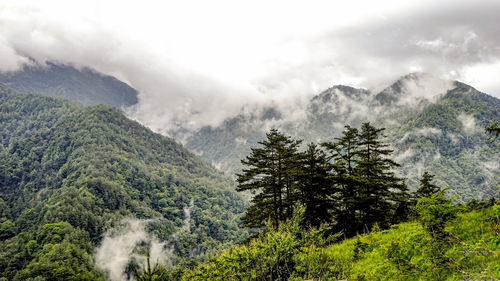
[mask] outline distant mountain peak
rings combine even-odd
[[[412,79],[414,80],[436,77],[431,74],[426,72],[422,72],[416,71],[418,72],[412,72],[405,75],[398,79],[399,80],[405,80]]]
[[[455,87],[453,81],[440,78],[425,72],[413,72],[401,77],[379,93],[375,95],[375,100],[382,105],[391,105],[404,106],[412,103],[416,100],[426,100],[433,101],[435,98],[445,94],[449,90]]]
[[[62,97],[76,101],[86,105],[104,104],[119,108],[131,106],[138,102],[138,92],[127,84],[111,76],[99,72],[93,69],[86,67],[78,68],[72,65],[48,61],[42,64],[34,62],[32,64],[26,65],[20,70],[15,72],[0,74],[0,81],[9,87],[22,92],[29,92]]]
[[[355,100],[359,100],[365,97],[370,93],[368,90],[360,88],[355,88],[350,86],[340,85],[334,85],[317,95],[312,98],[312,102],[316,102],[320,101],[325,103],[334,101],[340,99],[339,95],[342,95],[351,99]]]

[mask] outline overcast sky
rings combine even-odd
[[[49,60],[91,67],[125,81],[140,91],[140,103],[135,112],[139,120],[157,130],[168,128],[175,122],[189,122],[193,128],[219,122],[226,116],[237,113],[243,105],[273,101],[288,104],[300,103],[333,84],[344,84],[372,89],[379,89],[408,72],[423,71],[445,78],[461,80],[489,94],[500,97],[500,1],[460,0],[436,1],[419,0],[415,1],[255,1],[101,1],[44,1],[0,0],[0,72],[19,70],[29,57],[41,62]]]

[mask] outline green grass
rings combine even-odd
[[[184,280],[496,280],[500,278],[500,205],[496,204],[492,207],[476,211],[461,213],[453,220],[447,223],[445,229],[447,239],[437,240],[416,221],[395,225],[387,230],[375,231],[333,244],[322,238],[321,230],[304,231],[299,228],[300,215],[278,229],[268,231],[246,244],[225,252],[191,269],[178,269],[179,279]]]

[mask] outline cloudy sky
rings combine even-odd
[[[417,71],[428,72],[439,77],[464,81],[485,92],[500,98],[500,0],[394,1],[390,0],[376,1],[217,1],[104,1],[100,0],[70,1],[44,1],[0,0],[0,72],[18,71],[31,57],[40,62],[49,60],[81,66],[89,66],[107,74],[115,75],[140,91],[140,103],[133,113],[140,121],[160,131],[170,128],[176,123],[188,122],[192,128],[220,122],[226,116],[237,113],[245,105],[268,103],[272,101],[287,104],[300,103],[333,84],[344,84],[377,90],[404,74]]]

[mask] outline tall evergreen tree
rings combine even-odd
[[[294,140],[275,129],[273,129],[266,135],[267,139],[260,142],[261,147],[251,149],[251,154],[241,162],[248,168],[243,169],[242,173],[237,175],[238,191],[244,191],[248,190],[254,195],[251,206],[246,212],[242,220],[245,225],[251,227],[262,227],[269,217],[275,226],[288,217],[292,215],[292,210],[296,202],[296,189],[299,167],[299,160],[298,147],[302,141]]]
[[[322,144],[331,154],[331,179],[336,191],[335,196],[334,220],[337,230],[341,231],[348,237],[370,229],[373,225],[378,224],[383,227],[402,220],[408,215],[409,197],[406,186],[401,178],[396,177],[392,170],[397,164],[388,157],[392,152],[384,142],[379,139],[384,129],[375,128],[369,123],[364,123],[360,130],[347,126],[342,135],[333,142]]]
[[[403,179],[397,177],[392,170],[399,165],[388,157],[393,151],[388,148],[388,144],[382,142],[379,137],[385,128],[376,128],[369,123],[363,123],[358,136],[359,138],[359,161],[355,169],[355,176],[360,183],[359,190],[358,207],[361,225],[364,228],[371,228],[375,223],[385,227],[391,224],[404,219],[407,214],[407,210],[409,206],[409,196],[408,191]]]
[[[354,235],[353,226],[357,225],[356,208],[356,203],[358,200],[358,189],[359,185],[357,177],[353,173],[355,167],[358,161],[359,142],[358,137],[358,129],[349,126],[345,126],[346,129],[342,132],[342,136],[338,138],[333,142],[326,142],[322,144],[330,153],[331,166],[330,171],[331,184],[333,185],[331,189],[335,191],[334,197],[335,203],[333,206],[333,215],[337,230],[343,232],[346,236],[350,236]]]
[[[434,194],[438,193],[440,191],[440,187],[431,183],[433,179],[434,175],[431,174],[426,171],[422,174],[422,176],[420,180],[420,185],[418,190],[416,191],[415,196],[417,199],[423,197],[429,197]]]
[[[311,226],[319,227],[322,223],[329,222],[331,218],[331,213],[333,202],[333,196],[334,192],[330,183],[330,179],[328,174],[329,166],[325,152],[319,148],[315,143],[310,143],[306,151],[302,153],[301,166],[301,172],[299,176],[299,187],[300,191],[299,195],[300,201],[305,208],[304,218],[304,222]]]

